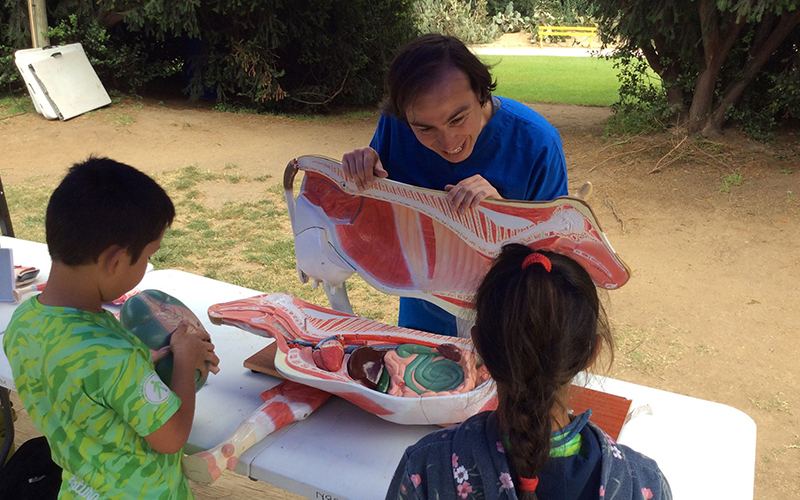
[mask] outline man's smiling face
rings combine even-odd
[[[451,68],[443,71],[440,79],[430,88],[419,95],[406,110],[406,118],[416,137],[423,145],[440,155],[449,162],[456,163],[463,161],[471,155],[480,132],[491,117],[492,105],[490,100],[482,107],[477,94],[471,89],[468,77],[458,69]]]

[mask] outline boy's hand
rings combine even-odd
[[[173,371],[170,389],[181,399],[181,405],[168,421],[155,431],[144,438],[156,451],[167,454],[177,453],[186,444],[193,422],[195,407],[195,370],[199,370],[202,378],[206,377],[209,370],[216,373],[219,359],[216,355],[208,333],[202,328],[196,328],[186,321],[182,321],[171,335],[169,349],[174,357]]]
[[[200,330],[193,328],[190,329],[190,325],[182,320],[177,329],[172,334],[170,341],[170,348],[175,358],[175,366],[185,363],[195,369],[200,371],[201,375],[201,379],[206,377],[208,372],[216,373],[220,370],[218,369],[219,359],[214,352],[214,346],[210,340],[210,336],[204,329]]]

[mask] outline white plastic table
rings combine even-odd
[[[240,457],[237,472],[313,499],[371,499],[383,498],[397,463],[406,447],[438,427],[430,426],[404,426],[388,422],[334,396],[304,421],[289,425],[267,437]],[[593,377],[588,383],[589,387],[631,399],[633,408],[649,408],[624,426],[618,441],[655,459],[669,481],[676,500],[709,498],[753,499],[756,427],[752,419],[742,412],[729,406],[603,377]],[[263,293],[180,271],[164,270],[147,273],[138,288],[157,288],[178,298],[194,311],[208,329],[220,358],[220,373],[212,376],[198,394],[194,424],[185,452],[190,453],[216,446],[232,433],[245,418],[261,404],[259,394],[277,384],[280,380],[244,369],[243,360],[272,342],[229,326],[212,325],[206,312],[209,305]],[[13,390],[7,359],[0,353],[0,385]],[[0,245],[33,252],[36,244],[0,237]],[[8,316],[15,305],[0,302],[0,327],[4,332]],[[31,260],[16,259],[20,263],[46,268],[41,262],[32,262],[34,254],[30,252]]]

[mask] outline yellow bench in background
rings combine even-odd
[[[589,48],[592,48],[592,44],[597,31],[597,27],[565,26],[539,26],[538,28],[539,42],[540,48],[543,48],[543,37],[548,36],[569,36],[573,37],[582,36],[589,36]]]

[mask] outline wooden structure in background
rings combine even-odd
[[[45,0],[28,0],[28,5],[30,24],[31,29],[32,47],[35,48],[46,47],[50,45],[49,36],[47,35],[48,27],[46,4]]]

